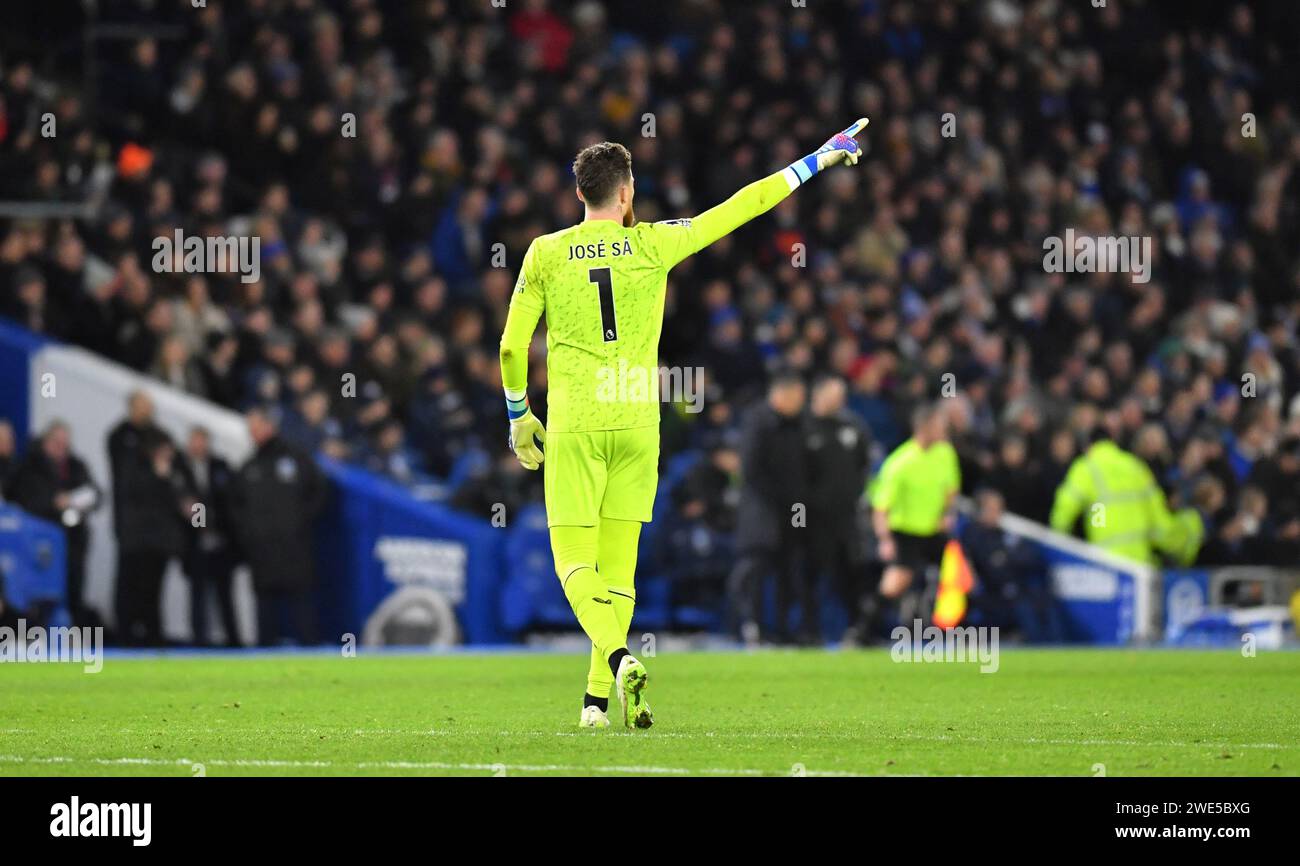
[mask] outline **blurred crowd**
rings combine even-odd
[[[664,460],[694,450],[708,457],[671,502],[685,525],[727,531],[739,498],[738,430],[778,369],[846,383],[845,405],[883,452],[905,439],[913,406],[947,396],[965,492],[998,491],[1007,510],[1045,522],[1064,471],[1098,426],[1150,465],[1174,506],[1199,509],[1207,529],[1202,562],[1300,561],[1300,53],[1300,7],[1287,3],[926,2],[736,3],[706,0],[457,3],[446,0],[253,0],[240,4],[103,2],[105,20],[171,30],[97,45],[92,102],[75,59],[43,66],[18,27],[0,46],[0,199],[96,203],[95,219],[0,221],[0,313],[229,407],[278,405],[287,442],[355,462],[479,513],[540,498],[539,484],[507,454],[496,349],[514,276],[530,239],[581,219],[568,165],[579,147],[607,138],[632,150],[640,220],[690,216],[800,156],[858,115],[872,118],[859,169],[834,171],[672,272],[662,347],[664,364],[701,367],[707,380],[703,413],[664,407]],[[1119,274],[1045,273],[1043,238],[1078,233],[1153,238],[1150,282]],[[156,273],[151,241],[180,229],[191,235],[258,235],[262,275]],[[542,342],[532,364],[534,408],[545,418]],[[43,113],[57,116],[57,137],[41,136]]]

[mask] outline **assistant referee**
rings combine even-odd
[[[940,563],[950,523],[950,508],[960,488],[960,470],[956,451],[947,439],[947,414],[939,403],[929,403],[916,408],[912,417],[913,436],[903,443],[886,458],[869,490],[880,559],[885,564],[878,595],[891,602],[903,595],[911,586],[914,575]]]

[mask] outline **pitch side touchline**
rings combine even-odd
[[[1279,743],[1246,743],[1086,739],[1082,740],[1037,738],[1003,739],[938,735],[896,734],[876,742],[887,743],[891,740],[908,740],[930,742],[972,743],[1013,746],[1021,745],[1222,748],[1277,750],[1298,747]],[[435,737],[466,736],[482,732],[439,730],[358,729],[347,731],[324,728],[271,729],[267,728],[169,727],[165,729],[125,728],[115,731],[120,735],[195,734],[257,734],[264,735],[323,734],[337,736],[412,736]],[[657,731],[644,739],[813,739],[861,739],[855,734],[801,733],[797,732],[767,734],[758,732],[718,733],[714,732],[692,733],[668,731]],[[537,737],[591,737],[592,732],[544,731],[501,731],[498,736],[510,738]],[[0,729],[0,733],[12,735],[33,734],[49,734],[48,730],[25,728]]]
[[[385,761],[345,762],[266,759],[219,759],[200,761],[182,758],[166,759],[126,757],[116,758],[78,758],[67,756],[27,757],[12,755],[0,755],[0,764],[77,764],[86,763],[104,766],[167,766],[190,767],[197,766],[234,767],[299,768],[327,769],[335,768],[370,769],[431,769],[534,772],[577,772],[646,775],[703,775],[786,776],[790,773],[744,768],[699,768],[695,769],[651,766],[624,766],[542,765],[524,764]],[[805,770],[803,775],[817,777],[857,777],[864,774],[842,771],[827,771]]]

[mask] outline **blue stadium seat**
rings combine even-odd
[[[5,594],[9,604],[21,611],[31,611],[47,605],[55,606],[53,625],[66,625],[66,545],[63,530],[54,524],[31,516],[16,506],[0,503],[0,572],[4,579]]]

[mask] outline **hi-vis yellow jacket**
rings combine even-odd
[[[1185,509],[1175,514],[1169,511],[1164,494],[1145,462],[1110,441],[1103,440],[1094,444],[1072,464],[1056,494],[1050,520],[1052,529],[1068,534],[1082,512],[1088,541],[1120,556],[1149,564],[1159,564],[1159,551],[1183,565],[1189,565],[1194,561],[1203,539],[1204,526],[1196,510]]]

